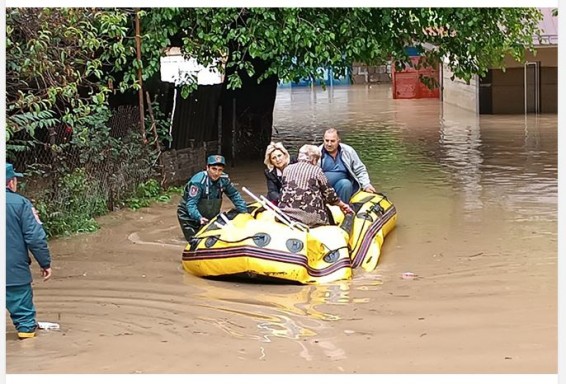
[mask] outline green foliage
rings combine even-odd
[[[153,117],[155,121],[155,129],[157,133],[157,141],[161,144],[169,143],[173,140],[169,132],[170,126],[170,115],[166,116],[159,107],[159,104],[157,100],[153,100],[152,105]],[[146,137],[154,137],[154,134],[152,126],[153,122],[152,123],[149,113],[147,111],[145,120],[146,126]]]
[[[57,188],[58,194],[57,199],[48,194],[36,200],[35,205],[43,222],[44,229],[49,237],[62,235],[67,236],[75,233],[96,231],[99,227],[98,223],[94,219],[94,217],[107,213],[106,201],[100,195],[92,192],[96,189],[96,183],[89,179],[83,168],[77,168],[71,173],[62,177],[58,184]]]
[[[182,186],[172,186],[167,189],[166,193],[170,195],[180,195],[183,193],[184,187]]]
[[[53,116],[52,111],[47,110],[41,111],[31,111],[13,115],[7,117],[6,122],[6,157],[9,159],[13,159],[16,153],[25,151],[33,148],[40,142],[34,138],[37,129],[50,128],[54,126],[59,121],[51,116]],[[27,136],[27,140],[25,137],[19,138],[14,137],[18,132],[26,130]]]
[[[170,202],[171,197],[168,191],[164,192],[157,181],[153,179],[147,181],[138,185],[135,194],[131,197],[127,198],[125,201],[125,205],[129,208],[135,210],[144,207],[148,207],[154,202]]]
[[[62,123],[74,128],[78,120],[90,114],[92,106],[104,103],[109,89],[107,85],[112,78],[111,71],[117,64],[127,60],[123,39],[125,38],[127,17],[122,11],[112,10],[101,11],[93,8],[7,8],[6,13],[6,68],[7,142],[18,130],[26,130],[33,138],[36,128],[47,128]]]
[[[542,16],[536,8],[150,8],[139,11],[111,8],[7,8],[6,13],[6,73],[7,117],[33,112],[53,111],[47,124],[64,123],[74,128],[79,118],[90,114],[93,105],[103,105],[116,79],[120,92],[139,88],[138,69],[142,70],[143,81],[149,79],[160,70],[160,59],[170,45],[182,45],[183,54],[196,58],[202,65],[214,65],[227,74],[227,89],[241,88],[243,74],[257,77],[258,82],[273,76],[283,81],[311,78],[324,84],[323,68],[332,68],[336,76],[345,75],[354,61],[376,66],[393,59],[399,67],[408,62],[405,47],[414,46],[426,56],[424,63],[433,64],[444,61],[456,77],[469,81],[473,75],[484,75],[489,67],[502,67],[506,55],[523,62],[525,49],[534,50],[532,43]],[[137,60],[135,33],[132,28],[136,14],[139,18],[142,32],[141,61]],[[195,76],[187,76],[181,93],[185,98],[196,87]],[[257,74],[254,64],[257,59],[267,63],[267,70]],[[10,125],[10,135],[17,129],[28,129],[27,125]]]
[[[372,65],[382,64],[391,59],[401,66],[408,61],[405,47],[414,46],[426,56],[424,63],[435,64],[443,60],[458,78],[469,81],[473,75],[483,75],[492,66],[502,66],[506,54],[519,61],[524,60],[524,49],[533,50],[533,37],[538,31],[538,23],[543,15],[535,8],[153,8],[143,12],[142,21],[144,33],[144,76],[149,76],[158,69],[158,58],[173,39],[182,39],[184,53],[195,58],[203,65],[214,64],[219,57],[225,60],[228,90],[241,87],[241,74],[257,75],[259,81],[271,76],[287,81],[311,77],[323,83],[323,68],[331,67],[336,75],[344,75],[353,62],[362,62]],[[258,59],[267,62],[269,67],[262,73],[256,74],[253,62]],[[195,87],[194,81],[187,79],[187,84],[183,92],[184,97]]]
[[[125,135],[116,137],[108,125],[111,114],[107,107],[102,105],[94,105],[90,114],[77,119],[72,139],[68,142],[52,146],[53,163],[46,166],[38,164],[28,164],[26,168],[26,181],[37,184],[27,192],[40,191],[34,199],[40,211],[47,232],[50,237],[97,230],[98,226],[94,218],[108,212],[108,208],[117,205],[134,193],[139,201],[132,200],[132,204],[141,204],[156,193],[155,185],[160,186],[153,181],[144,184],[132,193],[132,186],[153,176],[154,162],[157,152],[154,147],[143,144],[138,131],[131,131]],[[153,198],[165,200],[160,194]]]

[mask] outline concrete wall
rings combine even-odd
[[[352,66],[352,84],[385,83],[391,83],[391,65],[369,66],[365,64],[355,62]]]
[[[194,174],[206,168],[206,160],[209,155],[218,153],[218,141],[202,142],[202,146],[185,148],[178,150],[173,149],[162,152],[160,157],[162,184],[165,188],[173,185],[180,186],[184,185]]]
[[[541,113],[558,113],[558,68],[546,68],[542,67],[541,70]]]
[[[453,82],[450,78],[454,74],[447,66],[443,65],[441,72],[441,98],[444,104],[455,106],[475,113],[479,113],[478,92],[478,80],[476,75],[470,81],[470,85],[466,84],[462,79],[455,78]]]
[[[509,68],[504,72],[501,70],[492,70],[492,114],[517,114],[524,113],[525,109],[524,104],[524,70],[522,66],[521,68]]]

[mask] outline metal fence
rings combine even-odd
[[[69,126],[61,125],[38,133],[35,137],[36,143],[30,150],[16,153],[12,160],[17,170],[24,172],[21,191],[32,200],[48,200],[51,206],[63,209],[75,197],[81,193],[81,185],[73,185],[83,182],[90,190],[82,192],[94,198],[92,204],[104,204],[109,211],[115,209],[118,203],[134,191],[137,185],[156,175],[156,151],[154,146],[143,143],[139,127],[139,107],[126,105],[114,109],[108,123],[108,128],[97,137],[96,131],[88,140],[97,141],[92,147],[87,142],[77,146],[71,142],[73,131]],[[19,139],[25,139],[25,133],[19,133]],[[75,179],[70,178],[73,174]]]

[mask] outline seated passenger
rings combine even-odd
[[[275,143],[272,141],[266,150],[264,163],[268,169],[264,170],[267,184],[267,199],[277,206],[280,198],[282,185],[281,179],[283,170],[288,164],[296,162],[296,159],[292,159],[287,151],[281,142]]]
[[[334,189],[329,185],[328,181],[321,168],[316,165],[320,158],[321,154],[320,150],[316,145],[302,145],[298,155],[297,163],[288,165],[283,171],[282,176],[282,184],[283,184],[279,206],[282,212],[294,220],[299,221],[309,226],[327,225],[330,223],[326,209],[325,204],[335,205],[339,206],[344,213],[353,213],[352,209],[338,197]]]
[[[326,176],[330,184],[335,190],[342,201],[349,202],[353,194],[360,188],[367,192],[376,193],[375,188],[371,185],[368,173],[366,167],[360,159],[357,153],[351,146],[341,143],[337,129],[330,128],[325,131],[324,136],[324,143],[319,147],[321,150],[321,158],[320,165]]]

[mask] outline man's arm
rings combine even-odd
[[[374,188],[371,184],[368,172],[366,167],[359,157],[356,151],[353,148],[351,151],[352,160],[351,164],[352,170],[358,179],[362,189],[368,192],[376,193]]]
[[[48,246],[47,237],[38,215],[29,201],[25,201],[22,208],[21,223],[22,231],[24,239],[28,248],[40,266],[43,272],[49,270],[49,274],[50,276],[51,256]]]
[[[246,213],[248,212],[246,203],[239,192],[227,176],[224,180],[226,184],[224,188],[226,193],[226,194],[233,203],[239,213]]]
[[[186,188],[185,193],[187,194],[186,199],[186,204],[187,212],[190,218],[195,221],[200,222],[202,217],[201,213],[198,211],[198,204],[201,198],[202,194],[202,186],[193,182],[189,181]]]

